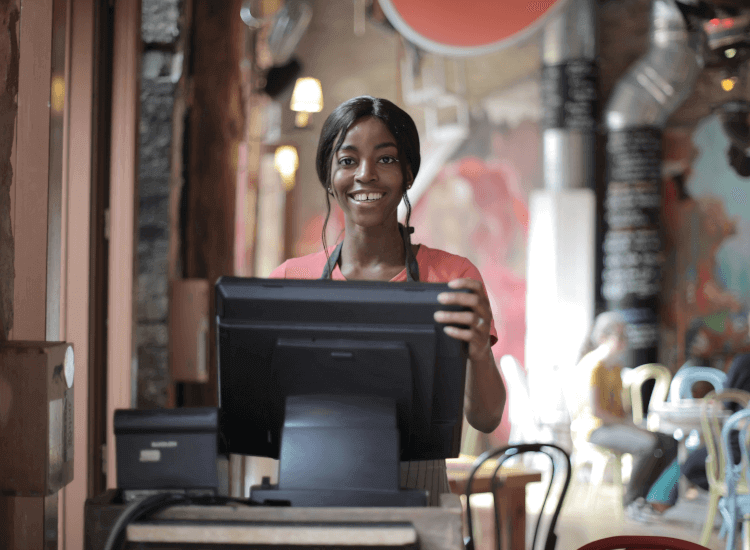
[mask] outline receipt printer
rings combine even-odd
[[[196,495],[216,494],[218,487],[217,457],[218,441],[218,409],[207,407],[137,410],[115,410],[114,429],[116,441],[117,479],[118,488],[122,490],[125,500],[156,492],[178,492]]]
[[[63,342],[25,341],[0,342],[0,492],[6,495],[29,497],[47,496],[55,493],[73,480],[74,441],[74,354],[72,344]]]

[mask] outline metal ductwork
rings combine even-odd
[[[702,68],[699,35],[689,29],[683,14],[673,0],[653,0],[651,15],[650,47],[647,53],[633,65],[615,87],[604,113],[604,120],[607,130],[607,183],[604,201],[604,221],[601,296],[608,310],[620,311],[627,322],[630,348],[625,364],[630,367],[658,361],[659,325],[659,298],[662,272],[661,197],[662,130],[669,117],[690,94]]]
[[[654,0],[652,6],[652,18],[650,36],[650,47],[647,53],[633,65],[615,87],[605,111],[604,121],[608,131],[613,132],[644,126],[663,128],[668,118],[690,94],[702,68],[698,34],[688,32],[687,22],[673,0]]]

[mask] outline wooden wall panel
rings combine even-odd
[[[52,35],[52,0],[23,1],[19,38],[20,48],[15,191],[14,203],[13,230],[15,251],[14,318],[10,339],[44,340],[46,336],[47,255],[50,113],[50,87]]]
[[[119,408],[132,408],[132,382],[134,350],[134,298],[133,294],[134,262],[136,178],[137,124],[138,86],[140,50],[140,1],[120,2],[115,3],[114,48],[112,72],[112,127],[110,165],[110,226],[107,355],[107,487],[116,488],[115,447],[113,427],[114,411]]]
[[[86,497],[90,495],[88,489],[89,463],[90,452],[89,445],[89,330],[90,280],[93,275],[89,269],[92,168],[92,139],[94,32],[94,0],[72,0],[70,15],[70,35],[69,58],[75,60],[69,67],[67,136],[75,136],[74,140],[67,139],[67,158],[63,172],[67,177],[63,219],[71,223],[63,223],[64,269],[61,297],[61,337],[75,346],[75,404],[74,479],[64,490],[59,503],[64,521],[60,536],[65,548],[70,550],[83,548],[84,523],[83,510]]]

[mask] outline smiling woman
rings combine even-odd
[[[318,146],[316,166],[319,179],[326,193],[327,213],[323,231],[323,251],[286,261],[271,273],[272,278],[359,280],[446,282],[454,289],[467,289],[472,292],[445,292],[438,297],[442,304],[464,306],[466,311],[440,311],[435,314],[435,321],[449,325],[443,328],[447,334],[468,344],[468,357],[464,411],[468,421],[476,429],[488,433],[498,427],[506,399],[505,388],[490,349],[498,340],[489,301],[480,272],[468,259],[421,244],[413,245],[409,236],[413,230],[409,225],[411,209],[406,192],[416,177],[420,166],[419,132],[410,116],[390,101],[361,95],[344,103],[334,110],[324,124]],[[432,503],[437,506],[439,493],[449,492],[444,460],[402,463],[401,482],[403,487],[429,489]],[[331,197],[342,208],[345,220],[345,238],[330,252],[325,241],[325,229],[331,210]],[[397,210],[402,199],[407,205],[406,226],[398,223]]]

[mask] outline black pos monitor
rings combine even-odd
[[[278,484],[253,487],[251,497],[258,502],[287,502],[294,506],[425,506],[426,491],[399,489],[399,461],[439,459],[458,457],[462,423],[467,345],[443,333],[443,325],[433,320],[433,312],[460,308],[440,305],[437,294],[449,290],[447,284],[312,280],[287,280],[223,277],[216,282],[216,298],[221,452],[270,457],[280,459]]]

